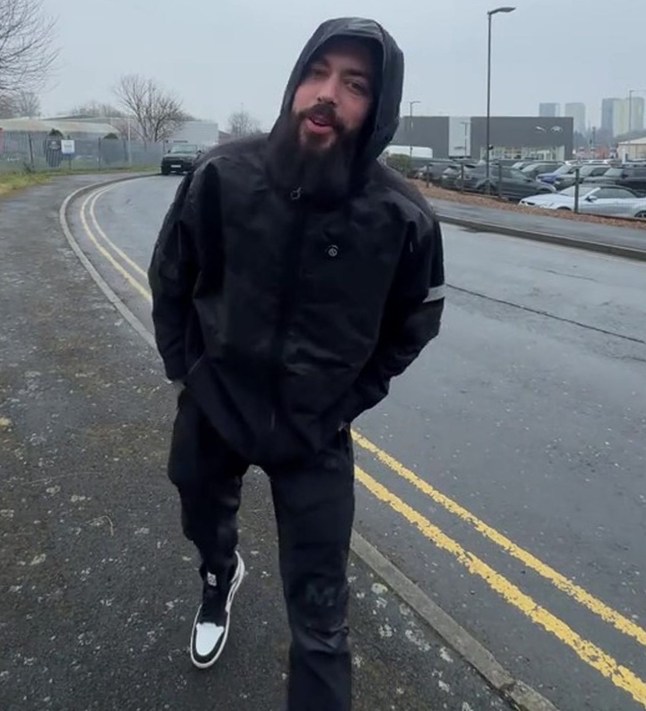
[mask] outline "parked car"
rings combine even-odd
[[[489,193],[498,194],[507,199],[517,201],[530,195],[541,193],[553,193],[555,189],[551,186],[528,177],[521,171],[506,167],[501,167],[495,164],[490,166],[489,182],[486,176],[486,166],[479,165],[465,173],[464,180],[464,189],[469,191],[483,193],[487,193],[487,181],[490,187]],[[459,175],[456,179],[456,188],[462,188],[462,182]],[[500,188],[499,190],[499,181],[501,177]]]
[[[565,164],[563,161],[537,161],[525,166],[521,169],[524,174],[532,179],[536,179],[539,174],[556,170],[556,169]]]
[[[635,192],[628,189],[614,186],[598,186],[581,184],[579,188],[579,212],[583,213],[630,217],[646,218],[646,198],[638,196]],[[520,201],[520,205],[540,207],[548,209],[574,211],[575,207],[576,186],[572,186],[562,191],[549,195],[541,194],[528,197]]]
[[[471,170],[475,169],[478,165],[477,163],[465,161],[461,163],[456,162],[445,169],[442,173],[440,181],[441,186],[446,189],[456,189],[456,182],[460,177],[464,166],[465,174]]]
[[[602,178],[612,166],[608,164],[594,164],[591,163],[580,166],[579,175],[579,182],[582,182],[589,177],[597,177]],[[575,185],[576,181],[576,174],[574,171],[569,173],[560,175],[553,182],[554,187],[559,191],[569,187]]]
[[[631,189],[642,194],[646,194],[646,165],[640,165],[634,166],[622,165],[624,166],[611,167],[599,177],[592,175],[584,179],[583,184],[598,184],[603,183]]]
[[[416,176],[417,179],[424,180],[428,179],[431,183],[439,184],[443,173],[447,168],[456,164],[452,159],[429,159],[428,163],[422,168],[417,171]]]
[[[514,169],[521,170],[525,167],[530,165],[536,163],[535,159],[531,160],[523,160],[514,162],[510,167]]]
[[[200,146],[195,144],[181,143],[176,143],[171,145],[167,153],[163,155],[161,162],[161,171],[162,175],[168,175],[174,172],[179,173],[183,173],[187,172],[193,168],[198,158],[202,155],[203,151]]]

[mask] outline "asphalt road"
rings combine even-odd
[[[485,225],[496,225],[504,228],[550,235],[554,234],[576,242],[588,242],[625,248],[631,250],[646,251],[646,230],[641,228],[624,227],[572,220],[526,213],[521,210],[509,210],[444,200],[432,200],[441,218],[479,222]]]
[[[357,528],[492,652],[516,676],[533,685],[560,708],[628,711],[646,706],[646,568],[643,544],[646,528],[646,496],[643,433],[646,422],[646,282],[642,263],[446,226],[444,230],[450,290],[443,333],[394,386],[387,401],[356,423],[359,473]],[[102,232],[141,269],[146,269],[156,232],[178,182],[175,178],[153,178],[117,186],[85,203],[87,221],[92,222],[91,207]],[[84,238],[83,245],[95,264],[138,316],[147,323],[149,308],[141,292]],[[131,264],[126,271],[142,283],[141,275]],[[72,211],[80,235],[79,203]]]

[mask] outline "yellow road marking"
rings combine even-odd
[[[104,248],[98,241],[89,226],[85,215],[88,202],[94,197],[95,193],[91,193],[84,201],[80,209],[80,217],[86,233],[97,249],[138,292],[146,301],[151,302],[152,298],[148,290],[141,285],[112,255],[109,251]]]
[[[95,207],[97,200],[110,190],[117,186],[118,182],[102,190],[96,192],[91,202],[89,209],[93,225],[99,235],[126,263],[147,280],[147,272],[143,269],[115,244],[110,240],[101,227],[96,217],[95,211]]]
[[[600,673],[618,687],[629,693],[637,702],[646,705],[646,683],[593,643],[581,637],[571,628],[475,555],[465,549],[422,515],[357,466],[355,472],[357,479],[378,499],[401,515],[439,548],[450,553],[472,574],[481,578],[508,603],[523,613],[533,622],[542,627],[575,652],[580,659]]]
[[[473,526],[478,532],[498,545],[506,552],[549,581],[557,588],[572,598],[621,632],[635,639],[646,647],[646,630],[619,613],[575,583],[513,542],[503,534],[490,526],[456,502],[436,489],[390,455],[382,450],[353,429],[353,438],[356,443],[369,452],[398,475],[416,487],[450,512]]]

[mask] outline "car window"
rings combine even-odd
[[[624,190],[620,188],[612,188],[603,188],[599,190],[598,197],[606,199],[621,199],[634,198],[634,195],[630,191]]]
[[[197,152],[197,146],[190,144],[177,144],[170,147],[170,153],[192,153]]]
[[[579,185],[579,197],[582,197],[591,192],[598,189],[592,186]],[[576,186],[571,186],[559,192],[559,194],[569,197],[575,197],[577,188]]]

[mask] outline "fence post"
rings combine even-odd
[[[36,169],[35,168],[34,159],[33,149],[33,145],[31,133],[28,133],[28,141],[30,157],[30,165],[32,170]]]
[[[579,207],[580,185],[579,181],[580,177],[580,167],[575,168],[575,197],[574,212],[577,213],[579,212]]]
[[[503,168],[502,163],[501,161],[498,165],[498,195],[499,199],[502,199],[502,184]]]
[[[460,183],[461,181],[460,190],[462,192],[464,192],[465,188],[465,167],[464,163],[461,163],[461,172]]]

